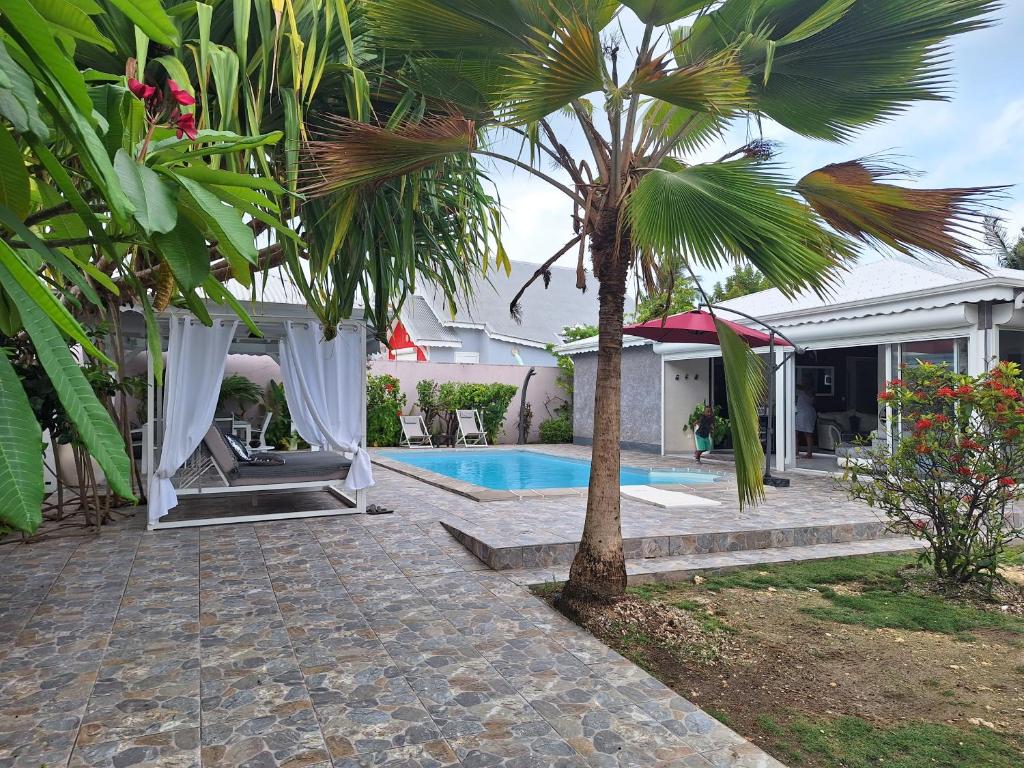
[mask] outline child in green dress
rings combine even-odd
[[[713,409],[710,405],[706,405],[703,413],[697,421],[694,427],[695,435],[695,452],[694,457],[697,463],[701,463],[701,458],[703,454],[709,451],[713,448],[712,434],[715,420]]]

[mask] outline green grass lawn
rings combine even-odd
[[[933,631],[970,638],[965,634],[977,629],[992,628],[1024,634],[1024,619],[934,595],[908,590],[908,586],[916,582],[925,582],[930,578],[928,569],[916,567],[916,555],[896,555],[877,555],[789,564],[748,569],[709,577],[701,587],[713,593],[736,588],[761,590],[768,589],[816,590],[830,604],[804,608],[805,612],[822,620],[880,628]],[[686,588],[679,585],[652,584],[631,588],[632,594],[649,599],[658,596],[681,608],[700,605],[678,593]],[[835,587],[856,584],[857,592],[839,591]]]
[[[938,724],[918,723],[881,729],[857,717],[843,717],[827,720],[796,719],[784,724],[767,714],[758,718],[757,724],[774,742],[776,755],[793,767],[809,763],[847,768],[863,768],[883,766],[887,768],[1005,768],[1020,768],[1024,754],[1004,737],[984,728],[963,729]]]

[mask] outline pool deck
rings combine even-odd
[[[718,501],[719,506],[667,509],[623,497],[621,501],[624,550],[634,582],[642,581],[644,575],[662,579],[697,567],[703,562],[708,569],[760,562],[751,552],[769,554],[765,562],[780,562],[790,555],[836,556],[858,552],[912,549],[913,542],[888,532],[884,519],[865,505],[845,499],[834,487],[834,481],[825,475],[792,474],[790,488],[766,488],[766,501],[756,507],[739,509],[734,478],[730,474],[714,484],[655,486]],[[586,510],[586,489],[569,489],[573,492],[533,496],[520,492],[512,499],[487,499],[485,504],[471,502],[466,492],[439,496],[440,524],[487,565],[527,584],[564,579],[578,546]],[[624,451],[623,464],[660,469],[698,469],[695,463],[687,459]],[[588,446],[530,446],[530,450],[577,458],[588,458]],[[401,471],[432,486],[443,487],[429,472],[405,463]],[[385,466],[401,463],[389,458]]]
[[[782,765],[559,615],[502,572],[491,571],[439,525],[439,519],[469,519],[486,509],[498,514],[561,514],[556,499],[480,504],[379,467],[371,501],[395,509],[392,515],[300,519],[145,532],[143,514],[106,527],[99,533],[0,548],[0,767],[153,768],[445,768],[450,766],[524,768],[778,768]],[[272,512],[309,506],[306,494],[289,493],[259,498]],[[222,508],[229,511],[247,500],[227,497]]]

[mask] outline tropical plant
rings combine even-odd
[[[475,410],[479,412],[488,441],[493,443],[503,427],[509,406],[519,387],[513,385],[496,383],[486,384],[445,382],[438,387],[438,403],[442,412],[446,414],[446,434],[453,435],[455,431],[455,415],[458,410]]]
[[[264,398],[264,391],[257,384],[241,374],[232,374],[225,377],[222,381],[217,402],[217,411],[223,412],[233,405],[229,412],[240,418],[249,407],[261,402]]]
[[[292,436],[292,423],[283,384],[271,379],[264,394],[263,400],[265,408],[274,414],[268,427],[265,441],[269,446],[284,447]]]
[[[993,252],[1002,267],[1014,269],[1024,269],[1024,227],[1022,227],[1015,243],[1011,242],[1004,226],[997,217],[987,216],[985,220],[985,241]]]
[[[571,416],[560,415],[545,420],[539,425],[540,441],[543,443],[573,443],[573,425]]]
[[[388,374],[367,375],[367,425],[367,444],[374,447],[393,446],[398,445],[401,432],[400,418],[406,405],[407,400],[405,394],[401,391],[399,379]]]
[[[633,322],[641,323],[694,309],[698,301],[699,294],[696,286],[689,276],[674,276],[665,288],[655,288],[640,295],[633,318]]]
[[[879,397],[880,404],[892,410],[903,426],[893,449],[886,445],[868,450],[846,472],[840,484],[852,496],[884,511],[894,531],[920,539],[927,545],[920,556],[932,565],[937,577],[963,583],[979,580],[991,587],[1008,542],[1024,534],[1024,528],[1013,521],[1013,503],[1024,497],[1024,379],[1017,363],[1002,362],[992,370],[977,376],[954,373],[945,366],[923,363],[902,369],[901,378],[889,382]]]
[[[712,303],[718,303],[771,288],[771,283],[751,264],[744,263],[735,265],[732,273],[725,278],[724,282],[716,283],[711,296]]]
[[[496,209],[472,158],[453,158],[441,172],[429,168],[360,192],[337,193],[309,202],[298,195],[300,146],[309,137],[310,113],[328,112],[362,120],[387,115],[401,122],[430,116],[435,108],[389,79],[383,89],[377,80],[389,67],[365,33],[357,4],[320,0],[246,0],[182,3],[172,0],[4,0],[0,12],[0,333],[30,336],[62,402],[112,489],[130,499],[129,461],[117,425],[93,397],[64,338],[77,342],[86,358],[120,371],[119,307],[131,302],[145,313],[151,357],[160,378],[162,361],[155,312],[174,303],[210,323],[205,300],[228,304],[248,323],[243,307],[221,283],[232,279],[259,295],[257,274],[283,264],[328,331],[362,299],[368,321],[382,330],[423,275],[451,296],[468,290],[494,250],[501,256]],[[36,451],[37,432],[6,360],[0,360],[5,412],[0,427],[0,514],[28,520],[42,498],[42,466]],[[94,345],[84,329],[104,317],[115,339],[108,350]]]
[[[600,304],[592,467],[584,531],[561,601],[568,610],[579,601],[610,599],[622,594],[626,581],[619,512],[620,363],[627,276],[632,268],[650,286],[665,262],[692,276],[695,267],[713,270],[745,258],[787,296],[804,289],[823,291],[865,243],[879,243],[906,254],[932,253],[962,264],[977,265],[961,234],[975,224],[980,189],[912,190],[891,183],[899,170],[881,156],[827,165],[793,183],[773,160],[775,146],[760,139],[729,150],[713,163],[686,162],[732,122],[750,116],[773,120],[800,135],[839,142],[906,109],[913,102],[944,97],[946,39],[987,25],[998,0],[581,0],[365,0],[366,24],[392,61],[401,61],[397,79],[448,110],[442,118],[373,124],[337,119],[333,133],[310,145],[307,162],[316,182],[306,189],[312,194],[363,191],[412,173],[443,168],[453,158],[477,154],[516,166],[559,190],[573,210],[575,235],[539,267],[531,282],[543,277],[558,258],[574,253],[579,287],[585,288],[587,246]],[[741,504],[763,499],[756,404],[765,381],[754,354],[726,325],[719,323]],[[520,134],[531,150],[528,160],[496,151],[487,128]],[[587,157],[575,157],[558,135],[563,112],[576,122],[588,148]],[[624,24],[608,25],[629,12],[638,17],[643,31],[627,45]],[[541,168],[557,165],[559,179]]]

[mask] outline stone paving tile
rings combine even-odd
[[[337,759],[333,762],[335,768],[450,768],[462,764],[447,742],[440,740],[409,746]]]
[[[11,548],[11,557],[0,558],[0,596],[13,595],[10,604],[0,603],[0,767],[51,765],[122,767],[243,766],[441,768],[452,766],[678,766],[682,768],[777,768],[778,764],[555,612],[523,588],[485,566],[437,523],[441,519],[468,519],[485,508],[528,524],[542,520],[569,530],[559,516],[577,498],[479,504],[378,469],[377,499],[396,510],[395,516],[326,518],[142,533],[141,519],[113,525],[99,538]]]
[[[200,732],[198,727],[184,729],[140,736],[131,739],[77,746],[71,757],[69,768],[129,768],[147,766],[166,768],[200,768]]]
[[[328,765],[330,758],[326,748],[320,726],[311,708],[293,702],[281,706],[274,712],[257,718],[203,725],[201,736],[201,755],[204,768],[231,768],[271,766],[311,766]]]

